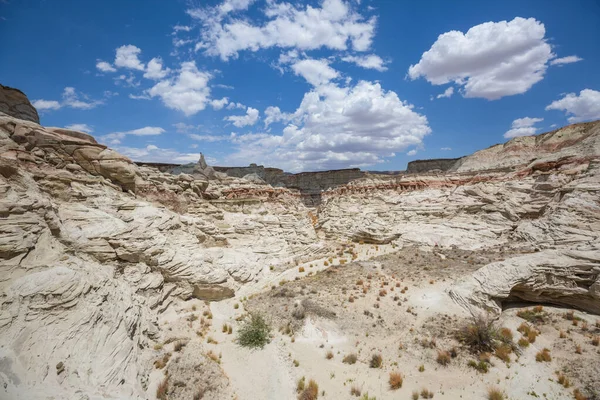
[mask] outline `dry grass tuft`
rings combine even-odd
[[[486,361],[481,360],[478,362],[474,360],[469,360],[468,365],[476,370],[481,373],[487,373],[489,369],[489,365]]]
[[[600,336],[593,336],[591,342],[592,345],[595,346],[599,346],[600,344]]]
[[[357,385],[353,385],[351,388],[350,393],[352,395],[358,397],[361,395],[361,390]]]
[[[369,364],[370,368],[380,368],[382,365],[382,356],[379,354],[373,354],[372,356]]]
[[[588,397],[583,394],[579,389],[575,389],[573,393],[575,400],[589,400]]]
[[[500,389],[496,388],[489,388],[488,391],[488,400],[503,400],[505,399],[505,395],[504,394]]]
[[[430,399],[434,397],[434,393],[430,391],[427,389],[422,389],[420,394],[423,399]]]
[[[308,382],[308,386],[303,389],[299,394],[298,396],[298,400],[316,400],[318,397],[319,392],[318,388],[318,384],[312,379]]]
[[[345,356],[343,358],[342,362],[348,364],[355,364],[357,360],[357,355],[353,353]]]
[[[560,384],[566,388],[568,388],[572,385],[571,384],[569,380],[564,374],[560,373],[559,372],[557,380],[559,384]]]
[[[544,348],[544,349],[536,354],[536,361],[539,362],[550,362],[551,360],[550,350],[546,348]]]
[[[403,379],[402,375],[398,372],[391,372],[389,375],[389,381],[390,389],[395,390],[401,388],[403,383]]]
[[[451,359],[451,355],[450,352],[446,351],[438,351],[436,361],[441,365],[446,366],[450,363]]]
[[[326,354],[325,358],[329,360],[331,359],[335,356],[334,355],[332,351],[328,351]]]

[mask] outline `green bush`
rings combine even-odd
[[[243,347],[256,348],[263,348],[269,341],[269,337],[271,328],[260,314],[251,314],[250,320],[247,321],[238,331],[237,343]]]

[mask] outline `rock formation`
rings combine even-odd
[[[0,84],[0,115],[5,114],[17,118],[37,123],[39,124],[40,120],[36,109],[32,105],[24,93],[17,89],[5,86]]]
[[[519,255],[489,264],[469,276],[463,276],[448,289],[449,296],[471,313],[488,311],[498,315],[504,303],[516,300],[561,304],[600,314],[600,122],[573,125],[536,137],[518,138],[457,160],[449,171],[387,175],[368,174],[356,169],[315,173],[271,175],[257,167],[240,177],[229,176],[207,165],[202,155],[196,164],[175,171],[172,166],[135,163],[83,133],[60,128],[45,128],[36,123],[37,115],[21,93],[1,86],[0,147],[0,394],[6,399],[79,398],[149,398],[165,375],[157,364],[175,378],[172,398],[191,398],[196,392],[186,381],[203,387],[213,399],[231,398],[228,379],[199,341],[174,337],[172,313],[180,312],[188,299],[218,301],[252,288],[254,292],[276,285],[271,271],[297,270],[296,263],[326,260],[342,242],[422,246],[428,249],[510,249]],[[157,343],[171,343],[175,339],[186,356],[156,360]],[[306,196],[322,195],[322,203],[316,208],[306,208]],[[268,184],[277,175],[284,188]]]

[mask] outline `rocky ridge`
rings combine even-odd
[[[287,270],[299,263],[326,259],[341,242],[388,244],[398,247],[416,245],[428,249],[518,249],[521,255],[489,264],[470,275],[462,277],[448,289],[448,295],[469,313],[500,312],[505,301],[522,300],[567,305],[599,313],[600,292],[600,122],[572,125],[543,135],[516,139],[460,159],[451,172],[386,175],[369,174],[321,193],[323,201],[317,208],[306,208],[299,191],[265,184],[260,179],[226,176],[200,160],[188,173],[172,174],[147,165],[137,165],[84,133],[60,128],[43,128],[11,105],[12,115],[0,115],[0,385],[6,398],[147,398],[155,389],[152,343],[168,339],[168,329],[158,321],[169,316],[175,306],[189,299],[219,300],[271,281],[269,270]],[[186,380],[205,372],[218,389],[209,398],[231,398],[225,374],[202,355],[202,347],[195,342],[189,345],[196,357],[169,364],[167,370]],[[175,398],[190,398],[191,392],[183,388]]]

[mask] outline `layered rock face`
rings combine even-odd
[[[3,114],[17,118],[37,123],[39,123],[39,117],[36,109],[32,105],[24,93],[17,89],[5,86],[0,84],[0,115]]]
[[[12,399],[69,398],[76,392],[83,398],[147,398],[145,383],[152,368],[149,353],[149,340],[161,337],[156,317],[176,299],[198,298],[212,300],[228,297],[241,286],[256,279],[272,266],[283,265],[325,254],[329,249],[317,236],[307,211],[297,193],[226,176],[221,180],[199,164],[198,174],[164,174],[153,168],[136,166],[128,159],[98,143],[88,134],[57,128],[44,128],[32,122],[0,115],[0,384],[5,395]]]
[[[372,176],[325,193],[317,227],[325,239],[342,237],[373,243],[410,243],[429,246],[453,246],[463,249],[478,249],[502,246],[516,246],[531,254],[490,265],[456,285],[450,295],[470,310],[501,312],[502,302],[518,299],[568,305],[598,313],[600,304],[600,122],[573,125],[536,137],[519,138],[461,159],[456,172],[443,174],[401,175],[396,177]]]
[[[170,338],[158,321],[186,299],[220,300],[253,286],[259,290],[270,286],[270,266],[279,271],[295,267],[296,262],[327,258],[341,242],[391,243],[397,247],[414,243],[425,248],[456,247],[464,250],[510,248],[520,256],[489,264],[472,275],[463,277],[448,290],[451,297],[470,312],[500,313],[503,303],[518,300],[564,304],[600,314],[600,122],[574,125],[536,137],[519,138],[458,160],[447,173],[372,175],[356,170],[285,175],[288,188],[265,184],[259,169],[241,178],[227,175],[203,161],[169,174],[171,166],[137,165],[84,133],[58,128],[45,128],[28,119],[34,115],[26,110],[16,117],[0,114],[0,383],[1,397],[9,399],[83,398],[153,398],[150,376],[154,374],[152,345]],[[166,368],[182,380],[203,378],[217,383],[222,392],[209,398],[230,398],[226,377],[215,364],[206,364],[201,343],[190,343],[188,356]],[[315,209],[306,208],[303,190],[323,192],[323,202]],[[21,110],[22,98],[1,88],[0,95],[11,99],[8,110]],[[179,386],[180,398],[193,397],[192,387]]]

